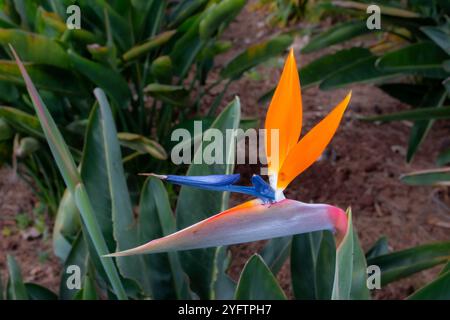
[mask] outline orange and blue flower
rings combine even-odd
[[[299,77],[293,51],[291,50],[286,62],[278,85],[276,89],[268,110],[265,123],[265,131],[269,134],[274,130],[278,130],[278,148],[272,148],[272,139],[265,138],[266,154],[268,162],[269,185],[259,176],[252,176],[252,186],[241,186],[236,184],[240,178],[238,174],[229,175],[195,176],[153,175],[168,182],[210,190],[236,192],[250,195],[256,198],[215,215],[177,232],[149,242],[138,247],[108,255],[109,256],[124,256],[138,254],[194,249],[235,244],[322,230],[330,230],[335,233],[337,245],[347,232],[347,217],[343,209],[325,204],[309,204],[285,198],[283,192],[294,179],[314,163],[320,156],[333,137],[337,129],[351,98],[351,92],[322,120],[318,124],[299,140],[302,126],[302,102]],[[271,154],[273,149],[277,150],[277,154]]]

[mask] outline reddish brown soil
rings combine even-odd
[[[359,116],[403,110],[409,108],[371,85],[356,85],[345,89],[326,92],[314,88],[303,92],[304,133],[322,118],[344,97],[348,90],[353,89],[353,98],[343,121],[325,156],[293,182],[286,193],[287,197],[307,202],[320,202],[338,205],[343,208],[352,207],[355,224],[365,250],[382,235],[387,235],[392,250],[404,249],[418,244],[449,239],[449,214],[442,211],[433,199],[435,190],[431,188],[406,186],[399,181],[399,175],[418,169],[433,167],[437,153],[443,145],[448,143],[448,122],[438,123],[430,133],[411,164],[406,164],[405,155],[410,123],[400,122],[383,125],[358,121]],[[38,282],[57,290],[60,271],[57,260],[51,253],[51,243],[49,239],[39,238],[26,241],[22,238],[23,231],[17,229],[14,218],[16,214],[24,212],[31,215],[36,202],[28,187],[13,177],[11,169],[0,169],[0,231],[8,228],[12,234],[8,236],[0,235],[0,269],[5,279],[5,253],[13,254],[21,265],[25,280]],[[256,80],[245,77],[231,85],[224,101],[230,101],[235,94],[241,98],[243,116],[260,117],[263,122],[267,104],[258,104],[257,99],[277,83],[281,66],[274,67],[267,64],[256,69],[261,79]],[[247,8],[230,27],[224,37],[233,42],[233,50],[218,59],[218,67],[248,44],[258,42],[277,32],[264,24],[264,16]],[[393,298],[403,298],[428,281],[436,274],[436,270],[430,270],[388,286],[376,292],[373,297],[380,299]],[[231,276],[236,279],[249,256],[260,249],[264,242],[232,246],[233,259],[230,269]],[[289,260],[278,276],[286,292],[291,296]],[[316,58],[317,54],[299,56],[296,49],[298,64],[303,65]],[[257,168],[238,167],[238,171],[247,176],[257,172]],[[39,255],[43,250],[51,254],[48,260],[39,263]],[[297,38],[293,46],[297,49],[304,43],[305,39]],[[205,98],[204,105],[208,105],[219,90]],[[239,203],[242,198],[232,197],[231,204]]]

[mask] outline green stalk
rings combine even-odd
[[[106,243],[94,214],[91,203],[71,154],[62,136],[48,110],[40,97],[23,64],[12,46],[9,46],[15,58],[25,82],[31,99],[46,138],[56,163],[67,187],[76,201],[76,203],[98,255],[101,256],[108,254],[108,251]],[[101,259],[102,264],[115,293],[118,298],[126,301],[127,297],[114,262],[110,259]]]

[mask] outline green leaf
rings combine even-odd
[[[389,283],[411,275],[415,273],[449,261],[450,253],[450,242],[439,242],[435,243],[427,244],[411,248],[383,255],[368,259],[367,264],[380,266],[381,271],[381,283],[383,286]]]
[[[401,181],[409,185],[448,185],[450,180],[450,168],[437,168],[439,169],[434,169],[418,171],[403,175],[400,178]]]
[[[391,1],[393,5],[392,7],[383,5],[378,5],[380,9],[381,14],[384,15],[405,18],[417,18],[421,16],[418,13],[408,10],[397,7],[398,4],[394,1]],[[350,1],[334,1],[333,5],[344,8],[361,10],[366,12],[368,7],[367,3],[362,2]],[[385,1],[389,3],[390,1]],[[383,1],[378,1],[381,2]]]
[[[411,161],[414,155],[427,135],[434,123],[434,120],[420,120],[415,122],[411,132],[408,144],[407,157],[407,162]],[[440,88],[434,91],[432,87],[424,97],[420,106],[418,107],[442,107],[447,95],[445,88]]]
[[[229,61],[221,71],[219,75],[223,78],[235,79],[241,76],[245,72],[263,62],[271,58],[276,57],[283,53],[287,47],[291,45],[293,38],[289,35],[286,34],[282,35],[276,36],[268,40],[251,46],[241,53]]]
[[[442,119],[450,119],[450,106],[444,106],[446,107],[430,108],[419,108],[411,110],[404,111],[383,115],[367,117],[363,118],[363,120],[370,121],[382,121],[384,122],[410,120],[409,121],[425,120]]]
[[[317,258],[323,234],[322,231],[315,232],[295,235],[292,240],[291,251],[291,272],[293,292],[296,299],[305,300],[312,300],[317,299],[316,289],[317,285],[317,279],[316,275],[317,269]]]
[[[400,83],[387,83],[385,84],[379,85],[379,88],[391,96],[403,102],[412,106],[417,107],[421,104],[429,89],[429,86],[425,85],[418,84]]]
[[[6,121],[2,118],[0,118],[0,141],[5,141],[11,139],[14,135],[14,134],[11,128]]]
[[[347,67],[347,66],[365,58],[371,57],[372,55],[368,49],[359,47],[353,47],[355,48],[345,49],[332,54],[325,55],[317,59],[305,66],[299,69],[300,82],[303,90],[318,84],[323,80],[329,77],[335,73],[338,73],[340,69]],[[275,90],[275,87],[259,98],[259,101],[265,101],[272,97]]]
[[[437,279],[436,279],[430,283],[420,289],[407,298],[409,300],[450,300],[450,271],[449,271],[439,276]]]
[[[189,92],[181,86],[164,85],[164,84],[153,83],[148,85],[144,88],[144,92],[148,93],[155,98],[162,101],[172,105],[181,106],[189,106]]]
[[[170,206],[168,195],[161,181],[158,179],[149,177],[146,181],[141,193],[140,206],[139,225],[138,229],[140,242],[145,243],[151,240],[159,238],[172,233],[176,231],[176,225],[174,216]],[[150,269],[150,278],[152,290],[152,297],[155,299],[190,299],[188,280],[182,268],[179,260],[178,253],[173,252],[149,255],[145,257]]]
[[[44,287],[34,283],[25,283],[25,287],[29,296],[30,300],[56,300],[59,298],[58,297],[55,293],[48,289]]]
[[[85,76],[97,86],[101,88],[111,96],[120,108],[127,108],[130,95],[129,87],[125,79],[118,73],[111,69],[82,57],[77,54],[73,51],[69,49],[69,55],[73,68]]]
[[[109,252],[97,221],[94,215],[91,202],[82,183],[74,161],[64,140],[54,121],[32,82],[25,68],[12,47],[10,47],[26,83],[28,92],[33,103],[34,108],[38,116],[46,138],[54,158],[67,187],[74,197],[78,208],[81,214],[90,236],[95,246],[98,255],[104,255]],[[104,259],[102,263],[115,292],[120,299],[127,299],[127,298],[116,269],[112,261],[108,259]]]
[[[240,122],[239,128],[245,131],[246,131],[249,129],[258,129],[260,125],[260,118],[258,117],[253,118],[249,117],[251,118],[242,118]]]
[[[335,275],[336,255],[336,247],[335,243],[334,238],[331,232],[325,231],[322,234],[322,238],[318,249],[316,263],[315,278],[315,290],[316,298],[322,300],[330,300],[332,296],[333,288],[333,283]]]
[[[80,178],[75,163],[63,138],[48,110],[38,93],[29,76],[25,68],[16,55],[15,55],[17,63],[27,86],[27,89],[38,117],[41,124],[42,130],[48,142],[53,155],[68,188],[73,191],[76,184],[80,182]]]
[[[74,270],[67,269],[71,266],[75,266],[79,267],[80,273],[80,279],[83,279],[87,271],[88,251],[87,243],[80,232],[75,239],[71,244],[71,248],[69,253],[64,263],[61,274],[61,279],[60,283],[59,292],[60,299],[65,300],[72,300],[80,290],[74,289],[69,289],[68,283],[72,284],[73,274],[74,276]]]
[[[397,76],[396,72],[386,71],[382,71],[375,67],[375,63],[378,57],[374,56],[361,59],[352,64],[345,66],[329,76],[320,84],[320,89],[326,90],[339,88],[358,83],[378,83]]]
[[[9,43],[16,49],[19,54],[26,62],[30,62],[55,66],[65,69],[69,69],[70,65],[69,60],[66,52],[58,43],[47,37],[37,34],[15,29],[0,29],[0,44],[6,47]]]
[[[13,256],[7,255],[7,264],[9,276],[7,287],[7,298],[10,300],[28,300],[29,298],[25,285],[23,282],[21,272],[19,266]]]
[[[12,103],[17,103],[17,99],[18,101],[20,97],[20,94],[18,88],[13,84],[7,81],[1,81],[0,79],[0,100],[1,102]],[[0,63],[1,65],[1,60]]]
[[[346,41],[366,33],[373,32],[367,28],[366,21],[362,20],[363,21],[351,21],[338,24],[329,29],[329,30],[322,33],[310,40],[310,41],[302,50],[303,53],[309,53],[321,49],[326,48],[332,45]]]
[[[448,59],[448,55],[440,48],[432,42],[426,41],[421,43],[412,44],[395,51],[387,53],[376,62],[376,66],[383,71],[394,72],[398,72],[426,76],[426,77],[441,78],[449,75],[444,70],[442,64],[444,60]]]
[[[230,278],[226,272],[229,265],[231,259],[231,255],[225,246],[221,246],[216,250],[215,261],[215,273],[212,286],[213,286],[213,293],[212,298],[216,300],[229,300],[233,299],[236,288],[236,283]]]
[[[176,41],[172,50],[170,54],[170,57],[174,65],[174,69],[176,73],[180,78],[184,78],[187,74],[193,63],[205,44],[205,43],[200,37],[198,31],[201,16],[195,16],[190,24],[188,30]]]
[[[419,28],[423,32],[449,55],[450,55],[450,35],[448,30],[449,29],[444,27],[438,26],[423,26]]]
[[[339,51],[335,53],[323,56],[315,60],[299,70],[301,84],[303,89],[316,84],[343,68],[364,58],[372,57],[372,55],[368,49],[357,47],[346,49]]]
[[[86,274],[84,278],[84,283],[82,289],[82,300],[96,300],[98,299],[98,295],[96,291],[95,284],[95,283],[91,277],[87,274]]]
[[[153,157],[160,160],[166,160],[168,156],[166,152],[162,146],[157,142],[153,140],[137,134],[125,132],[120,132],[117,136],[121,145],[136,151],[143,154],[149,154]]]
[[[450,163],[450,149],[447,149],[445,150],[439,154],[438,159],[437,157],[436,163],[438,166],[442,166],[447,164]]]
[[[16,11],[20,17],[21,24],[24,28],[29,29],[31,29],[35,24],[35,14],[37,10],[39,4],[35,1],[15,0],[13,0],[13,3]]]
[[[44,137],[39,121],[36,117],[29,114],[18,109],[10,107],[5,107],[1,106],[0,109],[0,116],[11,126],[18,131],[27,134],[39,137]]]
[[[333,300],[349,300],[352,287],[352,283],[354,263],[354,256],[355,248],[351,209],[347,210],[348,222],[347,232],[342,241],[339,245],[336,252],[336,265],[335,274],[332,297]]]
[[[78,82],[74,74],[68,71],[60,69],[55,67],[35,64],[36,63],[26,63],[25,65],[37,88],[54,92],[66,95],[77,96],[84,95],[86,91]],[[16,85],[25,86],[25,82],[24,82],[18,67],[13,61],[0,60],[0,80]]]
[[[199,26],[199,32],[202,39],[206,40],[214,34],[216,33],[220,26],[228,23],[234,19],[238,13],[242,10],[245,5],[247,1],[245,0],[223,0],[212,6],[207,11]]]
[[[284,237],[278,238],[270,239],[264,247],[260,254],[265,263],[267,264],[270,269],[272,273],[276,275],[280,270],[289,256],[291,248],[292,237]]]
[[[172,38],[176,31],[170,30],[162,33],[148,40],[141,44],[135,46],[126,52],[122,55],[123,60],[127,62],[138,58],[145,54],[146,54],[155,49],[160,47],[166,43]]]
[[[99,89],[95,89],[94,93],[98,101],[99,108],[94,107],[91,116],[88,131],[88,138],[86,142],[82,164],[82,176],[86,186],[87,194],[91,197],[94,210],[109,248],[109,252],[131,248],[141,244],[138,238],[136,221],[133,212],[129,193],[122,164],[122,157],[114,121],[110,107],[103,91]],[[143,256],[135,256],[131,257],[121,257],[116,259],[119,270],[123,276],[136,282],[147,295],[151,293],[149,271]],[[113,261],[109,258],[102,258],[102,262],[106,260]]]
[[[86,44],[97,43],[101,42],[101,38],[89,31],[85,29],[80,29],[68,30],[66,24],[56,13],[52,12],[48,12],[43,9],[39,6],[36,18],[36,33],[55,39],[56,39],[64,35],[65,32],[68,36],[68,37]],[[64,12],[66,9],[64,6]]]
[[[176,210],[177,224],[178,229],[184,228],[226,209],[228,204],[228,194],[219,192],[203,190],[187,187],[181,187]],[[215,268],[214,263],[215,249],[201,249],[181,252],[180,251],[181,261],[184,269],[191,280],[191,288],[202,298],[206,298],[210,297],[212,290],[211,285]],[[193,164],[191,164],[187,172],[187,176],[218,174],[229,174],[233,172],[234,165],[227,164],[234,155],[235,142],[222,153],[224,156],[224,164],[208,164],[201,162],[203,150],[199,149],[195,154]],[[237,97],[233,102],[228,105],[216,119],[210,127],[220,130],[225,135],[227,129],[237,129],[240,121],[240,103]],[[202,146],[207,147],[211,142],[204,140]]]
[[[448,272],[450,271],[450,260],[442,269],[439,274],[439,275],[443,275]]]
[[[370,299],[370,294],[369,290],[367,286],[367,264],[365,256],[360,244],[357,233],[355,229],[353,229],[354,252],[353,255],[353,266],[352,283],[350,291],[350,300],[366,300]]]
[[[60,202],[53,227],[53,234],[52,236],[53,248],[55,255],[61,259],[61,261],[65,261],[67,258],[72,248],[71,243],[73,239],[75,239],[81,228],[81,224],[79,212],[70,192],[66,189]]]
[[[279,285],[276,279],[262,259],[259,255],[255,254],[247,262],[241,274],[236,290],[235,299],[242,300],[284,300],[287,298]]]
[[[126,17],[129,15],[122,13],[117,12],[107,1],[103,0],[94,0],[88,2],[89,7],[96,12],[97,15],[103,22],[107,27],[111,29],[111,35],[123,50],[130,47],[131,43],[132,35],[130,25]]]
[[[138,39],[142,39],[150,36],[151,37],[155,35],[160,31],[162,23],[166,17],[166,13],[167,1],[132,0],[131,2],[133,7],[133,18],[132,16],[135,31],[135,35]]]
[[[365,255],[367,260],[368,259],[375,258],[375,257],[389,253],[389,249],[388,240],[386,236],[381,236],[372,246],[372,247],[368,249]]]

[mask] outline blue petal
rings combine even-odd
[[[196,176],[187,176],[167,175],[165,179],[169,182],[182,185],[194,186],[199,188],[211,186],[224,186],[233,184],[240,179],[240,174],[233,174],[231,175],[218,175]]]
[[[251,180],[254,187],[257,193],[261,195],[270,199],[274,199],[275,197],[275,193],[271,186],[266,182],[261,177],[257,175],[253,175]]]
[[[261,199],[265,202],[269,202],[275,200],[275,192],[260,176],[254,175],[252,179],[253,186],[244,186],[234,185],[240,178],[240,174],[224,175],[191,176],[163,175],[150,174],[151,175],[175,184],[190,186],[203,189],[217,191],[223,191],[247,194]]]

